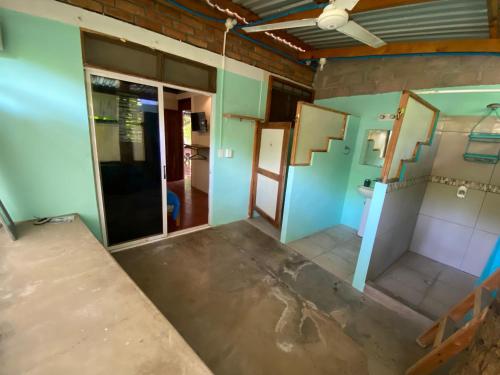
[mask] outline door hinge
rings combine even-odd
[[[167,167],[165,164],[163,167],[163,179],[165,179],[166,181],[167,177]]]
[[[399,108],[397,113],[396,117],[398,120],[402,118],[405,112],[405,108]]]

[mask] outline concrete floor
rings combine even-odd
[[[254,217],[246,220],[247,222],[260,230],[266,234],[274,239],[279,241],[280,239],[280,230],[265,219],[261,216],[256,216]]]
[[[349,283],[352,283],[353,276],[355,269],[360,249],[362,238],[358,237],[355,230],[343,225],[339,225],[292,242],[287,245],[322,268]]]
[[[400,374],[425,352],[415,344],[415,338],[425,328],[421,321],[411,320],[372,301],[339,279],[246,222],[238,222],[170,239],[114,254],[120,264],[187,341],[215,374],[257,375],[262,374],[384,374]]]
[[[87,228],[76,214],[73,221],[55,224],[35,225],[31,222],[15,223],[19,239],[12,242],[4,229],[0,227],[0,375],[61,375],[65,374],[92,375],[102,374],[121,375],[136,375],[140,374],[159,375],[170,374],[211,375],[210,371],[176,330],[144,295]]]
[[[474,284],[476,277],[454,268],[437,262],[428,258],[412,252],[407,252],[381,275],[373,281],[373,286],[383,292],[400,301],[433,320],[437,319],[443,315],[453,306],[461,300],[474,289]]]

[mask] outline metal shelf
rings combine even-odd
[[[469,140],[472,142],[480,142],[493,143],[500,142],[500,133],[493,133],[475,132],[471,132],[469,135]]]
[[[472,153],[465,152],[463,155],[464,160],[473,162],[477,162],[491,164],[497,164],[499,160],[499,155]]]

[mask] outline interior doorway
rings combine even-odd
[[[314,98],[314,90],[271,75],[269,79],[265,122],[257,124],[255,132],[252,179],[249,208],[249,222],[276,239],[280,237],[288,165],[292,154],[293,135],[295,127],[298,105],[302,102],[312,102]]]
[[[209,173],[210,139],[211,97],[207,95],[165,87],[163,91],[165,111],[165,144],[167,159],[167,188],[168,222],[169,233],[180,231],[208,224],[209,204]]]
[[[265,123],[257,125],[254,167],[252,182],[251,212],[255,211],[277,228],[280,228],[281,224],[285,186],[286,174],[290,151],[289,147],[291,123]]]

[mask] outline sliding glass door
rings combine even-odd
[[[166,190],[163,173],[164,157],[164,134],[161,126],[163,106],[158,86],[144,84],[139,80],[133,83],[134,79],[113,74],[97,74],[89,73],[88,77],[93,120],[92,125],[95,165],[98,169],[98,186],[100,190],[101,219],[104,223],[105,243],[110,246],[166,233]]]

